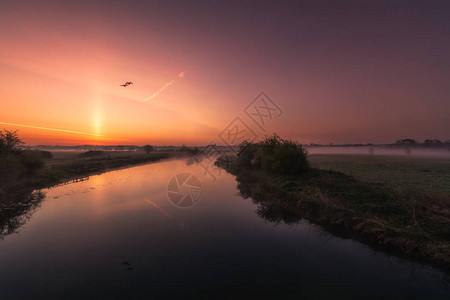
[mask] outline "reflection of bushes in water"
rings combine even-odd
[[[43,193],[39,191],[30,192],[11,195],[5,194],[0,194],[0,239],[1,239],[10,234],[17,232],[20,227],[26,223],[40,206],[45,197]]]
[[[295,224],[300,222],[303,218],[297,211],[293,212],[291,206],[284,201],[281,201],[278,196],[265,189],[268,187],[259,181],[252,181],[249,177],[245,178],[238,176],[236,177],[238,184],[239,195],[246,199],[251,199],[251,201],[257,205],[256,214],[264,220],[278,224],[281,222],[288,224]]]
[[[301,146],[291,141],[282,140],[275,135],[257,143],[244,143],[232,162],[228,157],[221,157],[215,163],[235,175],[241,195],[245,198],[251,198],[258,206],[256,213],[266,220],[277,223],[282,221],[288,224],[299,222],[303,218],[327,228],[333,227],[381,247],[428,261],[450,270],[450,201],[447,197],[429,193],[399,191],[380,184],[373,184],[359,181],[352,177],[338,172],[316,169],[309,167],[306,153]]]
[[[298,224],[305,220],[314,225],[309,228],[309,232],[324,238],[331,239],[336,236],[345,239],[351,237],[348,232],[341,230],[335,226],[331,226],[326,224],[319,224],[308,218],[308,214],[303,215],[302,208],[293,206],[292,203],[288,203],[279,198],[278,196],[265,190],[263,182],[259,181],[250,182],[249,178],[244,178],[237,176],[239,195],[245,199],[249,199],[258,206],[255,212],[261,219],[278,225],[282,222],[288,225],[293,225]],[[284,187],[289,189],[288,185]]]
[[[446,269],[450,269],[450,204],[449,199],[438,195],[399,191],[380,185],[361,182],[349,176],[335,172],[313,169],[301,176],[283,176],[260,171],[231,169],[236,178],[240,194],[245,198],[251,198],[258,206],[256,212],[260,217],[268,221],[277,223],[282,222],[289,224],[298,223],[303,218],[321,226],[339,236],[345,235],[355,237],[370,244],[382,249],[404,254],[431,262]]]

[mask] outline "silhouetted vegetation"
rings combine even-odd
[[[51,158],[51,153],[47,151],[31,150],[23,150],[18,148],[23,142],[19,137],[17,131],[11,131],[5,130],[0,132],[0,188],[6,188],[15,183],[19,177],[36,172],[44,166],[44,159]]]
[[[34,192],[29,189],[21,191],[13,191],[0,195],[0,239],[3,239],[7,235],[17,232],[20,227],[25,224],[40,205],[44,198],[44,194],[40,192]]]
[[[331,143],[327,144],[323,144],[311,143],[306,146],[309,148],[319,148],[323,147],[327,148],[354,147],[356,148],[361,147],[370,147],[370,149],[374,149],[375,146],[378,149],[400,149],[409,154],[413,152],[413,149],[441,150],[450,150],[450,140],[443,141],[438,139],[426,139],[422,142],[411,138],[407,138],[403,139],[399,139],[393,143],[385,144],[378,144],[368,143],[364,144],[360,143],[336,144]]]
[[[199,154],[200,152],[200,151],[197,147],[191,148],[184,145],[182,145],[178,151],[179,155],[182,156],[194,156]]]
[[[170,151],[159,151],[149,152],[145,154],[136,150],[142,148],[134,148],[134,146],[120,146],[108,147],[114,151],[105,151],[94,148],[78,155],[75,151],[71,152],[66,151],[58,153],[58,157],[54,158],[52,153],[48,151],[23,149],[19,148],[23,141],[19,138],[17,131],[6,131],[0,131],[0,200],[12,191],[19,191],[42,188],[54,185],[64,181],[75,179],[90,174],[97,174],[112,169],[158,161],[166,158],[180,156],[192,156],[198,154],[198,149],[191,149],[186,147],[178,148],[174,148]],[[131,148],[131,152],[126,150]]]
[[[27,170],[27,172],[31,173],[35,172],[44,166],[44,162],[42,153],[40,151],[34,150],[25,150],[20,153],[20,158],[21,162],[23,165]]]
[[[307,153],[303,146],[291,140],[284,140],[275,134],[257,143],[244,142],[240,146],[237,157],[236,167],[257,170],[263,170],[267,172],[286,175],[295,175],[302,174],[309,169],[309,165],[307,157]]]
[[[413,139],[408,138],[406,139],[397,140],[396,143],[398,145],[414,145],[418,143],[417,141]]]
[[[153,146],[149,145],[145,145],[141,148],[147,153],[148,156],[149,154],[154,148]]]

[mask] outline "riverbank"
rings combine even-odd
[[[148,154],[136,152],[105,152],[94,157],[83,156],[76,152],[55,153],[51,159],[46,159],[44,167],[30,174],[24,174],[9,185],[0,189],[0,200],[6,197],[14,199],[16,194],[22,194],[24,191],[31,192],[32,190],[45,188],[59,184],[64,182],[91,175],[131,166],[156,162],[163,160],[186,155],[186,153],[174,152],[160,152],[156,151]]]
[[[45,164],[43,168],[37,172],[20,177],[16,182],[6,188],[0,189],[0,240],[6,236],[17,231],[31,216],[45,198],[40,189],[55,186],[60,184],[78,180],[82,181],[90,175],[97,175],[105,172],[146,164],[153,163],[174,158],[181,155],[179,152],[153,152],[148,154],[136,152],[104,152],[95,157],[87,157],[80,152],[70,151],[65,152],[53,153],[52,157],[45,160]]]
[[[313,223],[342,231],[379,249],[417,259],[431,264],[450,272],[450,202],[448,197],[429,193],[409,192],[398,190],[381,184],[367,183],[341,173],[313,168],[301,175],[291,176],[273,174],[260,170],[251,170],[243,168],[237,168],[233,161],[225,163],[218,161],[218,165],[237,177],[239,192],[246,198],[251,198],[258,206],[257,214],[276,222],[283,221],[287,223],[301,219],[306,219]]]

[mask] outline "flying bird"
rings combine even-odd
[[[123,84],[119,86],[121,86],[126,87],[134,83],[132,82],[126,82]]]

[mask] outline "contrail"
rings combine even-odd
[[[183,71],[178,74],[177,78],[172,80],[164,85],[161,89],[156,92],[149,97],[145,99],[144,98],[144,102],[146,102],[154,98],[160,94],[163,91],[174,83],[175,81],[184,77],[185,71]]]
[[[76,131],[62,129],[50,128],[45,127],[28,125],[11,123],[5,122],[1,122],[0,120],[0,124],[15,126],[30,128],[37,129],[54,131],[70,133],[78,134],[83,135],[97,136],[98,137],[104,136],[105,135],[99,134],[91,133]]]

